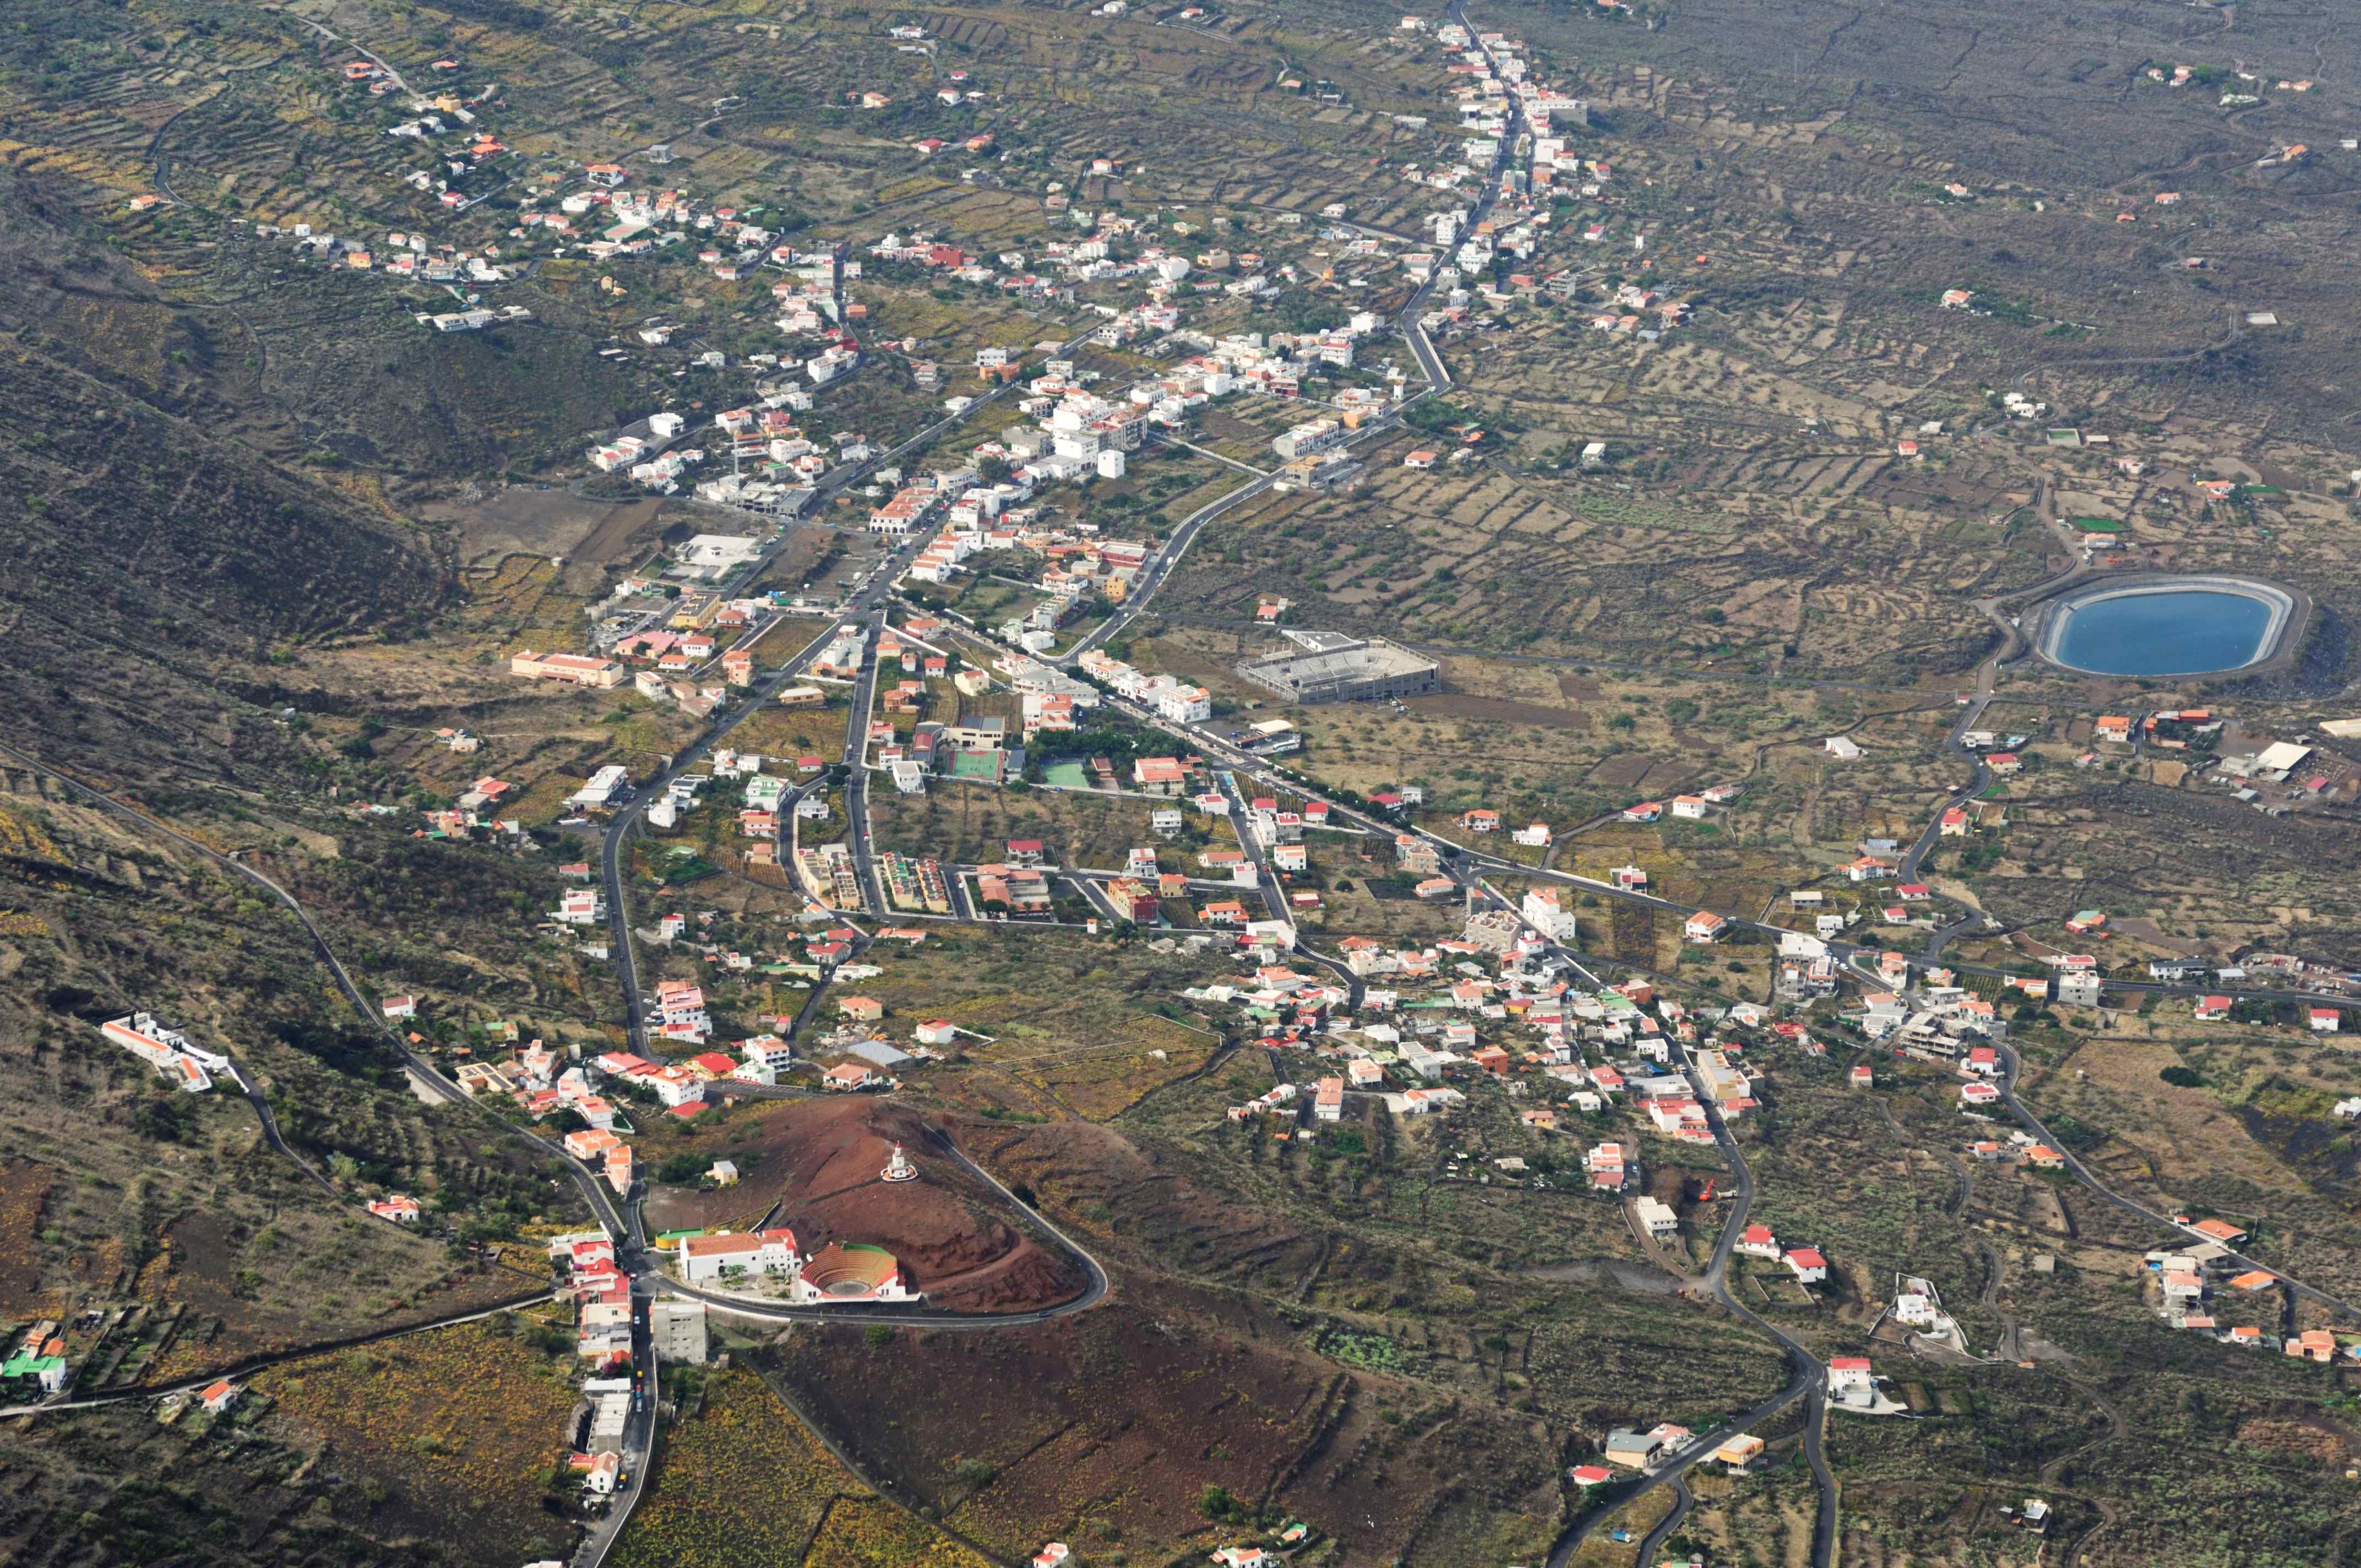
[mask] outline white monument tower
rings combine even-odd
[[[900,1182],[915,1179],[918,1174],[915,1167],[909,1163],[905,1156],[901,1146],[897,1142],[894,1146],[889,1164],[881,1173],[880,1179],[888,1182]]]

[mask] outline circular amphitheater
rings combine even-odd
[[[899,1266],[894,1255],[873,1245],[830,1243],[817,1253],[802,1269],[802,1280],[816,1298],[831,1300],[877,1299],[901,1284]]]

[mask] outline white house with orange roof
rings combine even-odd
[[[1718,941],[1728,930],[1730,922],[1723,916],[1711,911],[1700,911],[1688,916],[1684,924],[1684,936],[1686,940],[1701,945],[1710,945]]]

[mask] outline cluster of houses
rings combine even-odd
[[[594,653],[567,653],[526,650],[511,656],[511,675],[603,690],[630,685],[651,701],[675,703],[693,717],[704,717],[726,700],[730,691],[752,685],[756,671],[752,647],[730,645],[758,624],[774,601],[683,592],[675,602],[642,579],[628,579],[617,588],[592,636]],[[700,535],[682,545],[683,572],[697,576],[750,557],[756,543],[733,536]]]
[[[1096,215],[1077,210],[1054,189],[1050,199],[1067,225],[1086,234],[1081,240],[1049,242],[1036,258],[1044,266],[1033,269],[1024,252],[1007,251],[986,258],[939,240],[928,231],[915,231],[906,236],[888,232],[868,248],[873,257],[936,272],[959,282],[998,289],[1018,299],[1056,299],[1071,302],[1076,284],[1139,280],[1150,295],[1150,325],[1167,307],[1162,302],[1191,271],[1190,258],[1167,251],[1151,238],[1136,244],[1148,230],[1145,223],[1111,211]],[[921,150],[935,151],[949,144],[921,145]]]
[[[897,908],[936,915],[953,914],[949,881],[942,862],[931,857],[912,857],[888,852],[878,857],[878,873],[889,901]]]
[[[800,251],[759,222],[762,209],[706,205],[680,188],[642,189],[632,184],[628,167],[600,161],[581,167],[578,184],[566,175],[546,175],[528,182],[520,194],[516,225],[508,232],[515,240],[554,240],[555,255],[577,249],[589,260],[609,263],[696,245],[695,260],[721,281],[741,281],[765,266],[786,271],[793,281],[774,287],[774,294],[792,311],[810,306],[835,320],[840,280],[835,251]],[[664,338],[642,332],[641,341],[659,345]],[[604,291],[620,291],[609,280]],[[859,276],[855,263],[847,275]]]
[[[1212,717],[1212,695],[1204,688],[1159,673],[1151,674],[1094,649],[1076,660],[1078,669],[1113,692],[1176,723],[1202,723]]]
[[[1113,394],[1094,390],[1095,373],[1079,371],[1071,360],[1050,358],[1027,386],[1018,406],[1034,422],[1011,428],[975,448],[973,458],[1005,464],[1011,477],[987,488],[970,470],[950,471],[906,482],[870,514],[871,532],[891,538],[906,537],[943,518],[940,534],[908,569],[912,580],[946,584],[977,551],[1027,550],[1044,556],[1046,605],[1018,625],[1000,629],[1004,637],[1036,652],[1048,650],[1056,627],[1079,602],[1096,594],[1119,603],[1148,564],[1146,545],[1101,540],[1091,524],[1053,532],[1035,528],[1035,513],[1024,506],[1041,485],[1122,476],[1152,426],[1178,427],[1213,399],[1248,389],[1297,390],[1287,356],[1301,347],[1293,338],[1284,346],[1250,333],[1204,344],[1206,350]],[[979,350],[978,374],[1001,380],[1019,374],[1019,359],[1007,349]],[[1388,401],[1381,394],[1365,393],[1342,416],[1355,426]],[[1344,345],[1380,323],[1364,312],[1339,337]]]
[[[1341,980],[1290,966],[1281,940],[1242,931],[1239,957],[1255,967],[1241,981],[1191,988],[1181,994],[1199,1006],[1235,1008],[1267,1050],[1302,1054],[1319,1071],[1229,1111],[1233,1120],[1295,1113],[1303,1084],[1309,1083],[1312,1124],[1342,1119],[1350,1096],[1364,1094],[1396,1116],[1447,1112],[1477,1088],[1533,1102],[1526,1124],[1554,1131],[1559,1109],[1597,1118],[1627,1104],[1645,1131],[1678,1143],[1710,1144],[1715,1139],[1708,1113],[1734,1122],[1758,1108],[1761,1077],[1749,1054],[1771,1044],[1809,1045],[1802,1025],[1775,1024],[1751,1003],[1706,1017],[1657,992],[1645,979],[1596,991],[1572,984],[1568,964],[1545,950],[1564,917],[1550,889],[1529,897],[1522,916],[1494,909],[1470,915],[1463,936],[1410,948],[1356,935],[1335,944],[1339,960],[1365,984],[1357,1009]],[[1594,1190],[1620,1193],[1636,1181],[1641,1148],[1630,1136],[1597,1144],[1584,1157],[1584,1178]],[[1775,1252],[1807,1284],[1826,1277],[1827,1261],[1806,1247]]]
[[[473,1096],[501,1096],[535,1124],[564,1113],[584,1124],[559,1140],[565,1152],[598,1170],[620,1195],[631,1192],[638,1175],[628,1136],[637,1132],[628,1114],[632,1100],[652,1102],[666,1114],[688,1120],[705,1112],[714,1087],[774,1085],[796,1062],[796,1051],[780,1035],[766,1033],[738,1040],[730,1049],[708,1048],[672,1059],[652,1059],[620,1049],[585,1057],[578,1044],[557,1047],[536,1039],[512,1051],[460,1062],[453,1071],[457,1085]],[[700,1047],[713,1028],[702,987],[691,980],[659,981],[649,1003],[650,1033],[672,1044]],[[829,1089],[860,1090],[884,1080],[866,1065],[848,1062],[821,1074],[822,1084]],[[395,1194],[371,1209],[395,1223],[414,1223],[419,1213],[415,1201]],[[820,954],[825,938],[814,935],[811,951]],[[847,998],[849,1007],[866,999]]]
[[[2062,1172],[2067,1169],[2066,1157],[2059,1151],[2022,1130],[2012,1130],[2003,1139],[1979,1138],[1969,1143],[1966,1151],[1970,1157],[1983,1163],[2002,1165],[2022,1170]],[[1971,1082],[1962,1087],[1961,1113],[1972,1115],[1982,1114],[1976,1107],[1997,1102],[1999,1092],[1993,1085]]]
[[[663,494],[676,494],[686,470],[705,461],[707,455],[701,448],[668,448],[664,445],[681,434],[686,423],[685,417],[672,411],[657,411],[644,421],[647,435],[621,434],[591,448],[586,455],[592,466],[606,474],[622,470],[636,483]]]
[[[1148,566],[1151,550],[1144,543],[1101,538],[1095,524],[1081,521],[1070,528],[1049,528],[1021,523],[1010,513],[1005,526],[979,533],[946,535],[930,553],[951,552],[947,567],[976,551],[1022,552],[1041,562],[1035,586],[1044,598],[1020,615],[1012,616],[993,630],[997,637],[1031,653],[1047,654],[1059,642],[1059,629],[1076,618],[1093,599],[1120,606],[1127,598]],[[930,564],[924,554],[912,568],[912,576],[925,581]],[[1009,565],[995,560],[991,570],[1004,578],[1013,575]]]
[[[2282,1335],[2276,1329],[2281,1318],[2281,1281],[2276,1274],[2247,1266],[2233,1251],[2246,1241],[2246,1232],[2228,1222],[2211,1218],[2183,1223],[2193,1243],[2180,1248],[2148,1252],[2143,1263],[2156,1292],[2156,1309],[2161,1320],[2176,1329],[2204,1334],[2224,1343],[2264,1351],[2276,1347],[2286,1356],[2331,1365],[2361,1358],[2361,1344],[2345,1343],[2329,1330],[2317,1329]],[[2222,1316],[2235,1307],[2272,1326],[2225,1323]]]
[[[797,368],[768,355],[751,356],[748,363],[773,375],[759,387],[756,403],[720,411],[712,422],[732,460],[731,473],[697,483],[695,492],[699,499],[756,511],[785,510],[800,504],[806,491],[839,466],[860,463],[875,455],[875,448],[856,432],[840,432],[818,440],[798,424],[796,416],[816,407],[812,393],[775,373],[784,368],[790,378]],[[849,367],[860,351],[830,340],[799,371],[824,383]]]
[[[515,785],[494,775],[483,775],[457,794],[449,806],[423,809],[415,834],[430,839],[456,839],[471,838],[479,831],[506,837],[512,841],[522,842],[525,825],[518,818],[498,815],[500,803],[515,794]],[[372,816],[387,814],[386,809],[364,804],[355,808]]]
[[[467,190],[478,176],[509,156],[511,150],[483,126],[480,116],[488,104],[498,104],[499,82],[487,82],[464,98],[456,89],[412,93],[405,107],[410,117],[385,127],[383,134],[398,140],[433,146],[441,169],[417,169],[404,177],[404,182],[451,213],[463,212],[483,199]],[[458,288],[506,281],[513,273],[500,261],[503,247],[493,242],[469,250],[437,241],[421,231],[393,231],[376,242],[340,237],[299,222],[286,225],[257,224],[254,231],[262,238],[291,237],[300,250],[341,269]],[[355,60],[341,68],[344,81],[375,97],[402,92],[404,83],[373,60]],[[528,319],[531,313],[517,306],[497,313],[473,308],[459,312],[420,315],[421,322],[441,331],[474,330],[497,319]],[[461,71],[458,61],[443,59],[426,68],[445,80]]]
[[[1910,970],[1905,956],[1891,952],[1880,954],[1880,976],[1895,990],[1864,992],[1855,1021],[1866,1037],[1889,1044],[1895,1056],[1966,1069],[1973,1062],[1993,1063],[1994,1051],[1983,1043],[2005,1031],[1994,1003],[1957,985],[1954,972],[1938,967],[1924,971],[1916,987],[1909,989]]]
[[[61,1394],[70,1385],[72,1375],[61,1322],[55,1319],[41,1319],[29,1325],[0,1363],[0,1379],[31,1378],[44,1396]]]
[[[548,1242],[548,1256],[577,1311],[576,1340],[577,1357],[584,1370],[583,1400],[573,1417],[566,1469],[592,1497],[610,1496],[624,1483],[622,1450],[637,1389],[633,1371],[642,1352],[635,1337],[635,1307],[631,1277],[617,1266],[611,1239],[601,1230],[555,1235]],[[645,1304],[646,1353],[661,1363],[702,1364],[708,1355],[707,1307],[699,1300],[658,1296]]]
[[[1478,300],[1496,306],[1514,297],[1543,292],[1571,298],[1582,286],[1569,271],[1543,275],[1529,265],[1544,244],[1562,198],[1607,201],[1615,172],[1609,162],[1583,155],[1578,133],[1590,124],[1587,101],[1535,76],[1521,43],[1494,31],[1473,35],[1454,23],[1432,29],[1448,60],[1464,137],[1455,164],[1433,170],[1405,168],[1404,176],[1440,191],[1469,196],[1489,189],[1497,198],[1488,218],[1474,222],[1473,202],[1433,215],[1429,225],[1433,251],[1407,255],[1402,264],[1416,281],[1434,280],[1440,303],[1425,319],[1430,330],[1465,321]],[[1689,307],[1643,285],[1618,282],[1605,294],[1603,307],[1589,322],[1594,330],[1654,340],[1686,318]],[[1529,148],[1525,160],[1494,171],[1521,126],[1530,136],[1512,144]],[[1583,241],[1596,246],[1610,238],[1609,220],[1587,224]],[[1509,273],[1505,290],[1494,280],[1502,257],[1530,269]],[[1644,252],[1648,235],[1633,233],[1633,250]]]

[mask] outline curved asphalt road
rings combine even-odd
[[[2004,1069],[1998,1081],[2002,1103],[2024,1127],[2059,1153],[2068,1168],[2086,1186],[2112,1206],[2151,1222],[2193,1242],[2208,1239],[2175,1220],[2118,1194],[2093,1176],[2081,1161],[2024,1105],[2015,1091],[2022,1063],[2015,1048],[2004,1042],[1994,1043]],[[2299,1280],[2268,1264],[2233,1251],[2228,1257],[2246,1268],[2269,1274],[2297,1296],[2315,1302],[2348,1319],[2361,1319],[2361,1307]]]
[[[1565,1568],[1583,1541],[1612,1512],[1659,1485],[1671,1484],[1683,1488],[1673,1519],[1686,1512],[1686,1472],[1712,1455],[1722,1443],[1781,1412],[1800,1397],[1807,1402],[1801,1443],[1818,1494],[1811,1560],[1813,1568],[1833,1568],[1839,1501],[1836,1483],[1826,1458],[1823,1439],[1827,1412],[1823,1370],[1817,1357],[1795,1339],[1739,1302],[1727,1286],[1727,1272],[1736,1242],[1747,1224],[1755,1194],[1755,1179],[1711,1098],[1693,1076],[1691,1082],[1730,1168],[1732,1186],[1730,1208],[1704,1276],[1709,1291],[1727,1312],[1780,1342],[1789,1359],[1793,1376],[1784,1388],[1743,1415],[1693,1441],[1678,1456],[1628,1487],[1604,1499],[1561,1537],[1547,1559],[1548,1568]],[[1660,1526],[1643,1545],[1638,1563],[1645,1564],[1669,1526]],[[1685,1057],[1684,1071],[1694,1071]]]
[[[1694,1497],[1684,1475],[1674,1478],[1672,1483],[1676,1496],[1674,1506],[1642,1541],[1636,1557],[1636,1568],[1652,1568],[1667,1537],[1685,1519],[1694,1504]]]
[[[98,1408],[138,1400],[154,1400],[203,1389],[217,1380],[240,1380],[270,1367],[342,1349],[350,1349],[486,1320],[520,1308],[558,1299],[560,1292],[544,1289],[430,1321],[273,1352],[170,1384],[126,1389],[94,1396],[0,1408],[0,1420]]]

